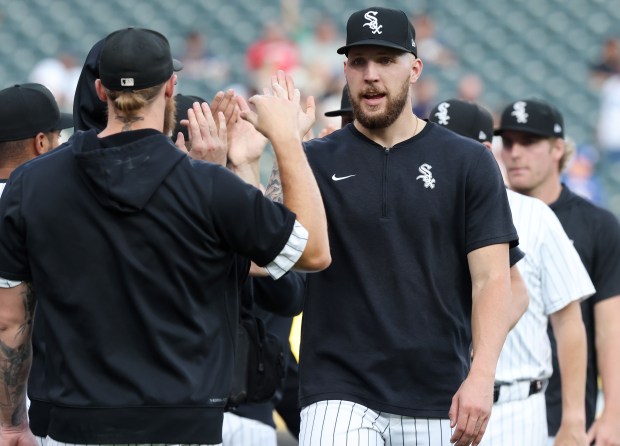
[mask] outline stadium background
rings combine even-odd
[[[351,12],[366,6],[381,5],[402,9],[413,17],[424,14],[434,21],[436,39],[454,55],[455,63],[448,65],[425,63],[423,78],[432,77],[437,83],[436,101],[456,96],[458,82],[469,73],[476,73],[485,82],[480,101],[497,114],[506,103],[516,98],[537,96],[555,103],[564,114],[567,133],[595,164],[598,157],[596,127],[599,116],[599,91],[591,81],[591,65],[600,59],[603,42],[610,36],[620,37],[620,3],[616,0],[395,0],[372,0],[187,0],[180,2],[165,0],[108,0],[96,2],[84,0],[0,0],[0,88],[27,81],[36,63],[68,52],[81,64],[92,45],[113,30],[128,26],[142,26],[158,30],[169,38],[173,52],[178,57],[183,51],[187,34],[193,30],[206,36],[209,51],[226,60],[228,74],[222,78],[200,79],[186,77],[180,72],[178,91],[210,99],[217,90],[233,85],[246,87],[251,84],[244,56],[248,47],[261,36],[264,24],[273,21],[284,26],[291,40],[296,41],[311,34],[319,20],[332,20],[340,33],[338,44],[343,41],[346,21]],[[620,182],[612,175],[601,179],[605,198],[600,202],[620,216]],[[337,87],[321,93],[327,107],[336,104],[343,78]],[[266,157],[263,171],[268,172],[271,161]],[[602,166],[600,162],[594,174],[600,173]],[[421,47],[420,57],[426,61]]]

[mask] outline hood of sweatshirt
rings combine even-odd
[[[145,129],[120,133],[104,138],[98,138],[94,130],[76,133],[73,138],[73,153],[79,168],[79,173],[86,186],[102,206],[124,212],[136,212],[143,209],[160,186],[178,163],[187,158],[186,154],[177,149],[167,136],[156,130]]]
[[[95,80],[99,78],[98,62],[100,53],[106,39],[102,39],[93,46],[87,56],[84,64],[76,87],[73,104],[73,113],[74,127],[75,131],[95,129],[98,132],[105,128],[107,121],[107,104],[98,98],[95,87]]]

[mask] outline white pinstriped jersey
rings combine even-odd
[[[517,324],[508,335],[500,356],[496,373],[496,382],[511,382],[524,379],[545,379],[550,377],[552,372],[550,343],[547,334],[548,316],[576,300],[582,300],[591,296],[596,291],[571,241],[564,231],[561,224],[551,209],[543,201],[508,190],[508,197],[513,217],[513,221],[519,235],[519,245],[526,255],[517,265],[526,285],[530,301],[528,309]]]

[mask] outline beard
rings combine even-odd
[[[166,135],[170,135],[174,129],[176,125],[176,99],[173,95],[168,101],[166,101],[164,117],[163,132]]]
[[[394,97],[386,91],[386,103],[385,112],[378,114],[373,114],[365,112],[361,105],[361,99],[353,98],[349,92],[349,96],[352,107],[354,118],[364,127],[368,129],[381,129],[386,128],[395,122],[402,112],[407,102],[410,85],[409,79],[406,79],[401,86]],[[366,90],[359,95],[371,94],[378,93],[374,90]]]

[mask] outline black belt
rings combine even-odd
[[[530,383],[528,397],[538,393],[542,391],[544,387],[544,380],[531,380]],[[494,384],[494,397],[493,401],[495,404],[498,400],[500,395],[501,384]]]

